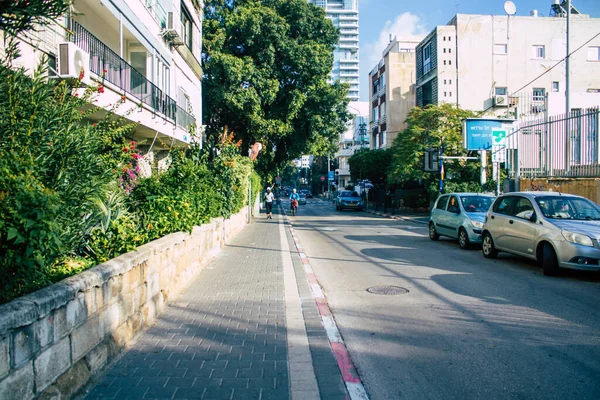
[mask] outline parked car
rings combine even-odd
[[[440,236],[446,236],[458,240],[459,246],[463,249],[467,249],[471,243],[481,243],[482,238],[481,234],[485,215],[494,199],[494,196],[477,193],[454,193],[439,196],[435,203],[430,215],[429,228],[429,236],[431,240],[438,240]]]
[[[364,208],[364,203],[362,199],[356,191],[342,190],[338,194],[335,199],[335,203],[336,209],[340,211],[344,209],[354,209],[362,211]]]
[[[298,203],[300,205],[306,205],[306,198],[304,194],[299,194]]]
[[[600,271],[600,207],[588,199],[579,196],[554,192],[516,192],[505,194],[497,198],[487,213],[483,229],[482,254],[488,258],[495,258],[500,250],[536,260],[540,265],[545,275],[556,275],[563,268]]]

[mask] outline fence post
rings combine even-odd
[[[548,143],[548,147],[546,152],[548,160],[548,173],[549,177],[553,177],[553,139],[553,118],[549,116],[548,121],[547,127]]]

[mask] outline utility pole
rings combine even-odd
[[[566,164],[565,166],[566,172],[570,172],[571,155],[571,151],[570,112],[570,30],[571,8],[571,0],[567,0],[566,21],[566,86],[565,98],[566,112],[565,124],[566,154]]]

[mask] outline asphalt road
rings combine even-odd
[[[600,274],[571,272],[557,278],[544,277],[534,263],[501,253],[497,260],[485,260],[478,249],[462,251],[455,242],[443,239],[435,243],[428,239],[426,225],[377,217],[363,212],[335,211],[334,207],[315,199],[300,207],[299,215],[294,218],[294,226],[326,295],[341,333],[371,399],[600,399]],[[408,294],[382,295],[367,293],[367,287],[393,285],[408,289]]]

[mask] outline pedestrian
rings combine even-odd
[[[274,194],[271,192],[271,188],[267,186],[265,197],[267,219],[272,219],[272,210],[273,202],[275,198]]]

